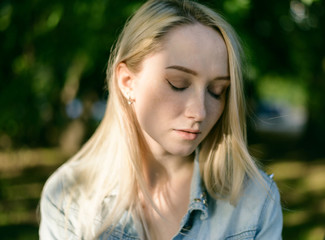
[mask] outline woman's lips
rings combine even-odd
[[[179,136],[181,136],[183,139],[188,140],[194,140],[198,137],[201,132],[197,130],[185,129],[175,129],[175,130]]]

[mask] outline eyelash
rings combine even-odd
[[[166,80],[172,89],[172,90],[177,91],[182,91],[186,89],[188,87],[180,88],[176,87],[172,84],[170,83],[172,82],[168,82],[170,81],[166,79]]]
[[[172,90],[179,92],[184,90],[188,87],[180,88],[176,87],[172,84],[170,83],[172,82],[168,82],[170,81],[166,79],[166,80],[170,86]],[[213,92],[209,91],[208,92],[209,94],[216,99],[220,99],[220,98],[222,94],[214,94]]]
[[[216,99],[220,99],[222,94],[214,94],[213,92],[209,91],[208,91],[210,95]]]

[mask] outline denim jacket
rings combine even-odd
[[[171,239],[178,240],[243,240],[256,239],[275,240],[282,239],[281,235],[282,229],[282,214],[278,189],[272,178],[262,172],[262,176],[267,184],[267,188],[256,181],[249,180],[236,206],[231,205],[227,200],[215,199],[210,197],[203,185],[200,174],[198,162],[196,158],[191,185],[190,201],[187,212],[180,223],[179,232]],[[65,220],[64,200],[59,200],[63,190],[63,181],[59,170],[49,179],[44,188],[41,201],[41,221],[39,233],[41,239],[47,240],[58,239],[84,239],[75,232],[74,226],[76,219]],[[108,240],[117,240],[122,239],[137,240],[141,238],[136,229],[132,218],[123,217],[112,232],[109,228],[101,234],[99,239]],[[69,213],[77,212],[77,209],[69,209]],[[99,218],[98,224],[102,223]]]

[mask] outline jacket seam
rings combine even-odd
[[[273,190],[275,185],[273,179],[270,184],[269,191],[268,189],[267,194],[263,205],[259,219],[258,231],[259,229],[260,231],[262,227],[261,227],[265,220],[264,215],[265,217],[265,213],[269,204],[271,200],[271,198],[274,198]]]

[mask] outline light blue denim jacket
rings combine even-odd
[[[248,180],[243,193],[236,206],[231,205],[227,200],[216,200],[210,197],[202,184],[199,169],[199,165],[196,158],[191,185],[190,203],[186,214],[183,218],[180,225],[179,231],[172,239],[177,240],[241,240],[256,239],[275,240],[282,239],[281,235],[282,229],[282,214],[278,189],[272,178],[262,172],[262,176],[267,184],[267,188],[256,181]],[[64,181],[61,176],[62,176],[59,169],[49,180],[46,184],[43,191],[41,202],[41,221],[39,233],[41,239],[47,240],[58,239],[84,239],[75,232],[74,226],[75,220],[70,219],[67,222],[65,218],[64,201],[59,200],[62,195]],[[134,240],[141,239],[136,230],[133,220],[125,217],[121,219],[112,232],[108,229],[101,234],[99,239],[108,240],[114,240],[125,239]],[[77,212],[77,209],[72,209],[69,213]],[[100,225],[100,218],[97,223]]]

